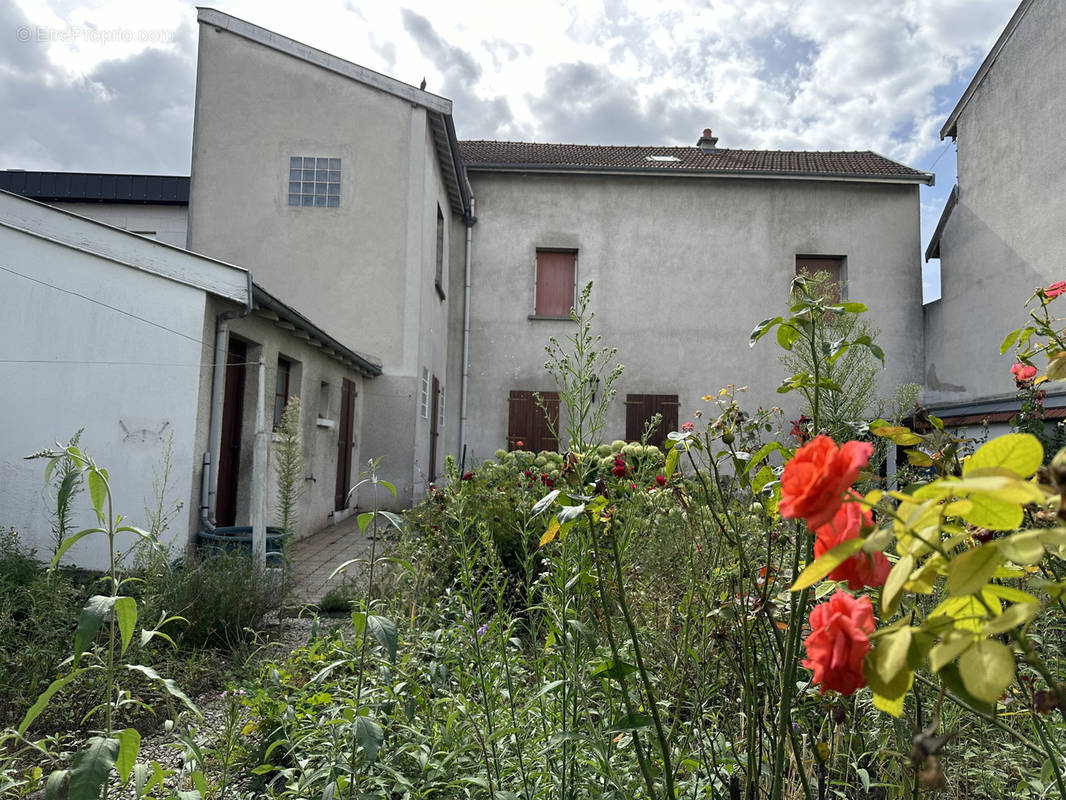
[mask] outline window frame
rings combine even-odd
[[[330,156],[304,156],[290,155],[288,161],[285,195],[287,208],[340,208],[341,204],[343,176],[342,158]]]
[[[291,382],[295,361],[279,354],[276,365],[275,374],[273,428],[275,432],[280,427],[285,407],[292,396],[291,389]]]
[[[420,403],[420,415],[422,419],[429,419],[429,410],[430,378],[428,368],[423,367],[421,380]]]
[[[579,249],[571,247],[536,247],[534,257],[532,313],[527,317],[532,320],[570,320],[570,310],[576,306],[577,300]],[[572,255],[571,280],[571,288],[569,304],[564,314],[541,313],[539,300],[542,283],[541,278],[541,254],[566,255]]]

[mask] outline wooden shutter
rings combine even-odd
[[[537,250],[535,316],[568,317],[575,300],[575,278],[576,252],[564,252]]]
[[[626,394],[626,441],[639,441],[643,434],[645,424],[657,413],[663,417],[659,425],[651,434],[648,443],[661,446],[670,432],[678,430],[679,401],[676,395]]]
[[[509,414],[507,444],[507,450],[521,449],[534,451],[547,450],[558,450],[558,440],[551,433],[548,418],[557,429],[559,416],[559,398],[557,392],[540,392],[549,416],[545,415],[536,402],[533,391],[511,390],[509,397]]]
[[[827,300],[835,303],[841,301],[842,257],[814,257],[796,256],[796,275],[805,272],[812,277],[819,273],[828,273]]]

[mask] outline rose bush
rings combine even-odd
[[[864,660],[870,649],[869,635],[875,628],[871,600],[864,595],[855,597],[839,589],[827,602],[815,606],[810,615],[811,633],[804,642],[808,656],[801,664],[814,672],[814,683],[820,684],[822,693],[832,689],[846,696],[867,685],[863,670]]]
[[[843,502],[844,494],[856,479],[860,469],[868,463],[874,449],[871,444],[857,441],[848,442],[839,447],[829,436],[819,435],[799,449],[785,467],[781,480],[781,497],[779,512],[785,518],[805,520],[812,531],[831,521]]]

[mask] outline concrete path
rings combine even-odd
[[[361,581],[367,570],[367,564],[352,564],[345,572],[329,581],[330,574],[344,562],[355,558],[368,559],[371,541],[360,532],[355,514],[348,519],[330,526],[293,544],[288,556],[293,570],[294,587],[290,597],[302,604],[317,604],[332,587],[341,585],[342,581]],[[379,552],[384,542],[379,540]]]

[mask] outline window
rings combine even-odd
[[[290,158],[288,178],[288,206],[323,207],[340,207],[341,158],[294,156]]]
[[[512,390],[509,397],[509,416],[507,446],[508,450],[522,449],[537,452],[544,450],[558,451],[558,440],[552,433],[552,429],[558,430],[559,416],[559,397],[557,392],[540,392]],[[535,395],[539,393],[545,408],[536,402]],[[550,417],[551,423],[550,427],[548,421]]]
[[[438,428],[443,428],[445,423],[445,393],[443,384],[440,384],[438,388],[438,415],[437,422]]]
[[[436,251],[435,287],[441,300],[445,300],[444,281],[444,219],[441,207],[438,203],[437,210]]]
[[[797,275],[804,273],[816,279],[820,274],[824,275],[825,285],[824,293],[831,302],[840,302],[842,298],[841,286],[845,277],[844,264],[844,256],[797,256],[795,271]]]
[[[420,414],[423,419],[429,419],[429,413],[430,378],[428,369],[423,368],[422,373],[420,399]]]
[[[292,362],[279,356],[277,366],[276,383],[274,399],[274,408],[273,425],[276,430],[281,424],[285,406],[289,399],[290,381],[292,369]]]
[[[568,318],[575,301],[576,269],[577,250],[558,250],[538,249],[536,255],[535,298],[534,317]]]
[[[321,380],[320,385],[319,404],[318,417],[322,419],[331,419],[330,414],[330,383]]]
[[[645,426],[657,414],[661,414],[661,422],[649,435],[648,442],[661,447],[669,432],[678,430],[678,416],[679,400],[677,395],[626,394],[626,441],[640,441],[644,433]]]

